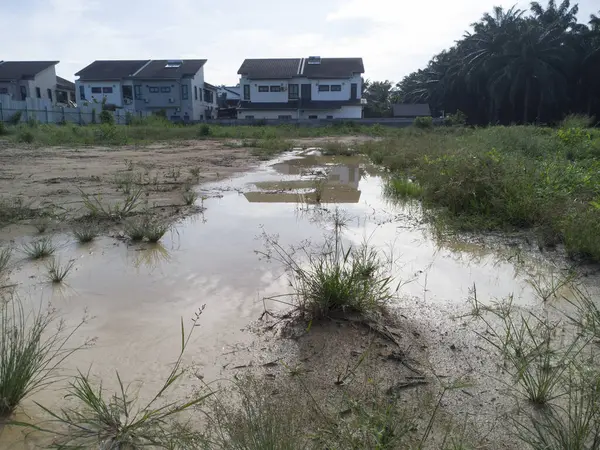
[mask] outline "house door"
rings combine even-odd
[[[357,83],[352,83],[351,86],[351,100],[356,100],[357,98]]]
[[[301,89],[301,96],[303,101],[309,101],[312,99],[311,88],[311,84],[302,84]]]

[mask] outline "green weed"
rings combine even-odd
[[[139,206],[143,192],[143,188],[140,187],[128,194],[123,202],[118,202],[114,204],[103,203],[101,196],[95,196],[87,194],[81,191],[82,200],[85,208],[86,208],[91,216],[106,219],[122,219],[133,213]]]
[[[0,277],[8,273],[10,268],[10,261],[12,253],[12,249],[9,247],[0,246]]]
[[[52,255],[56,250],[56,248],[53,243],[51,237],[44,237],[23,245],[23,251],[29,259],[41,259]]]
[[[62,283],[66,276],[70,273],[74,266],[75,262],[74,260],[70,260],[65,265],[61,264],[60,260],[56,258],[52,258],[47,265],[48,275],[48,280],[54,283]]]
[[[99,233],[99,229],[97,225],[90,221],[86,222],[80,223],[74,226],[72,232],[75,238],[81,243],[88,243],[92,241],[97,237]]]
[[[185,205],[190,206],[194,204],[198,198],[198,194],[195,191],[191,190],[185,190],[182,194],[183,202],[184,200]]]

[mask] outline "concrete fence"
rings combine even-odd
[[[0,122],[9,122],[16,114],[20,112],[20,122],[27,122],[32,119],[40,123],[54,124],[71,123],[82,125],[96,123],[100,123],[100,114],[102,111],[102,105],[93,103],[76,107],[62,107],[54,105],[47,99],[28,98],[23,101],[14,100],[8,95],[0,95]],[[114,116],[116,124],[126,124],[129,118],[128,113],[122,109],[118,109],[114,111],[108,111]],[[148,112],[137,112],[133,114],[137,117],[145,117],[151,114]]]

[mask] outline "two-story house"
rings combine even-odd
[[[361,100],[363,65],[362,58],[330,58],[310,57],[305,58],[271,59],[246,59],[239,70],[242,101],[238,113],[238,118],[245,119],[324,119],[361,118],[363,105]]]
[[[55,67],[58,61],[0,61],[0,95],[9,95],[13,100],[24,101],[29,98],[45,99],[52,104],[56,103],[56,97],[57,79]]]
[[[202,120],[216,116],[216,89],[204,81],[204,66],[207,60],[105,60],[94,62],[74,75],[80,77],[76,82],[79,102],[105,102],[117,108],[123,108],[134,113],[140,111],[157,112],[164,111],[170,120]]]

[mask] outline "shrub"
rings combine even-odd
[[[30,128],[36,128],[39,124],[38,120],[34,117],[32,116],[31,118],[30,116],[27,122],[27,123]]]
[[[22,129],[18,134],[17,137],[18,142],[27,143],[33,143],[35,139],[35,136],[32,131],[26,129]]]
[[[431,117],[416,117],[413,123],[414,126],[418,128],[425,129],[432,128],[433,126],[433,121]]]
[[[8,122],[8,123],[12,125],[16,125],[20,123],[22,115],[22,113],[21,111],[17,111],[9,117]]]
[[[210,126],[207,124],[202,124],[199,128],[198,132],[198,136],[202,137],[206,137],[210,135],[211,133]]]
[[[105,109],[103,109],[99,115],[100,121],[101,124],[105,124],[112,125],[115,123],[115,119],[113,114],[109,111]]]
[[[458,110],[453,114],[449,114],[444,117],[444,125],[449,126],[462,126],[466,125],[467,119],[467,118],[466,114],[459,110]]]
[[[8,134],[8,130],[4,122],[2,121],[0,121],[0,136],[6,135]]]
[[[418,198],[422,193],[422,189],[420,185],[416,182],[409,178],[405,177],[396,177],[388,179],[388,180],[385,186],[385,193],[387,196],[401,198]]]
[[[595,118],[586,115],[578,114],[570,114],[565,117],[561,123],[560,127],[565,129],[574,128],[586,128],[591,126],[595,123]]]

